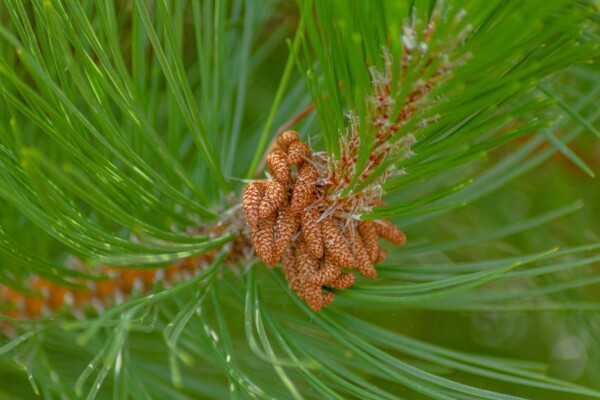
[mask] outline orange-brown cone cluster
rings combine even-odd
[[[243,196],[243,206],[247,221],[251,228],[251,238],[257,256],[268,265],[274,266],[282,259],[285,276],[292,289],[316,312],[331,303],[335,297],[331,291],[323,291],[323,287],[341,290],[349,287],[355,282],[355,275],[344,271],[355,269],[366,278],[373,279],[378,275],[373,264],[383,261],[386,255],[385,250],[379,248],[379,237],[395,244],[405,244],[405,235],[392,223],[386,220],[358,221],[344,213],[330,213],[326,197],[327,185],[321,175],[319,166],[313,158],[310,146],[300,140],[297,132],[287,131],[282,134],[267,158],[267,166],[272,178],[266,181],[255,181],[246,186]]]
[[[205,269],[214,258],[214,251],[202,255],[180,260],[176,264],[160,269],[139,269],[103,266],[99,269],[110,279],[93,282],[82,282],[86,288],[74,289],[64,287],[37,277],[31,277],[28,286],[34,290],[35,294],[23,293],[4,286],[0,286],[0,310],[2,314],[12,318],[25,319],[32,319],[65,309],[77,315],[83,314],[90,305],[101,311],[102,308],[129,298],[133,292],[147,293],[151,291],[156,281],[160,280],[166,285],[180,281]],[[82,264],[77,267],[83,268]]]

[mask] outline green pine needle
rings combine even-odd
[[[600,128],[597,3],[576,0],[486,1],[371,1],[261,0],[178,1],[4,0],[0,6],[0,333],[0,398],[89,399],[208,398],[323,399],[576,399],[600,397],[599,304],[600,192],[597,183]],[[350,134],[360,139],[351,180],[342,197],[376,188],[385,192],[385,204],[359,216],[363,220],[392,219],[408,236],[406,247],[383,245],[389,253],[375,280],[358,279],[352,288],[335,292],[336,302],[316,314],[291,290],[280,268],[267,269],[249,254],[231,261],[227,250],[236,236],[218,225],[239,206],[243,183],[261,177],[265,152],[281,129],[294,129],[317,151],[333,160],[342,156]],[[34,320],[15,318],[8,304],[13,289],[32,302],[41,294],[31,284],[31,276],[74,290],[103,282],[110,274],[97,267],[105,265],[141,270],[160,269],[197,255],[213,257],[203,271],[172,283],[157,279],[148,293],[137,287],[103,302],[93,300],[81,313],[65,307]],[[397,123],[382,143],[377,137],[377,88],[390,87],[385,129]],[[376,150],[394,148],[366,179],[361,176]]]

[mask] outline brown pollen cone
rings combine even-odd
[[[99,272],[105,275],[102,280],[73,280],[74,285],[79,283],[82,287],[74,288],[45,280],[37,276],[31,276],[26,285],[34,290],[32,292],[22,293],[0,285],[0,296],[2,313],[10,317],[32,319],[62,310],[75,312],[77,317],[84,316],[80,312],[86,310],[92,305],[99,311],[106,305],[113,305],[124,298],[128,298],[140,291],[147,293],[152,289],[157,269],[146,270],[131,268],[108,266],[104,265],[99,267]],[[186,264],[195,258],[195,265],[201,261],[207,262],[214,258],[209,252],[182,261],[161,269],[165,275],[160,279],[165,283],[181,280],[181,272],[187,269]],[[83,263],[78,262],[71,268],[81,268],[85,267]],[[0,335],[7,325],[0,322]]]
[[[300,216],[296,213],[292,213],[289,204],[285,204],[280,208],[275,227],[275,252],[277,260],[281,258],[291,242],[293,236],[297,231],[300,224]]]
[[[317,283],[313,283],[310,278],[318,274],[319,264],[319,260],[311,255],[306,246],[301,236],[296,240],[296,259],[298,264],[297,267],[299,271],[301,280],[299,290],[297,292],[299,296],[305,300],[305,301],[314,312],[319,311],[324,305],[326,299],[330,299],[331,296],[325,296],[322,291],[321,285]]]
[[[26,315],[31,318],[35,318],[41,315],[44,304],[44,299],[41,297],[25,297],[25,305]]]
[[[337,278],[330,282],[328,282],[327,286],[333,289],[336,289],[341,290],[346,289],[353,285],[355,282],[355,275],[351,273],[341,273]]]
[[[280,182],[283,185],[287,185],[290,180],[290,169],[287,162],[287,156],[282,152],[277,150],[269,154],[267,158],[267,165],[269,169],[274,176],[276,180]]]
[[[322,292],[321,295],[322,300],[321,304],[321,308],[325,307],[332,303],[335,299],[335,297],[334,293],[330,292]],[[320,310],[315,310],[318,311]]]
[[[310,148],[306,143],[299,141],[290,144],[288,152],[287,163],[291,165],[301,164],[305,159],[310,157],[311,152]]]
[[[302,276],[304,282],[311,282],[311,278],[317,275],[319,268],[320,260],[312,255],[308,249],[302,235],[296,239],[296,260],[298,264],[299,270]]]
[[[328,283],[333,281],[341,274],[341,270],[335,262],[330,255],[326,254],[322,261],[320,268],[308,277],[308,281],[312,284],[316,284],[320,286],[327,285]]]
[[[275,260],[275,253],[274,230],[276,220],[275,215],[272,215],[267,218],[260,220],[256,227],[252,227],[252,241],[258,257],[268,265],[272,265],[276,264],[278,260]]]
[[[321,225],[319,221],[320,213],[316,208],[308,208],[301,212],[301,230],[311,254],[317,258],[322,258],[324,249],[323,237],[321,229]]]
[[[352,198],[339,197],[339,192],[344,176],[333,176],[329,159],[321,153],[314,153],[309,145],[299,139],[299,135],[293,131],[286,131],[277,138],[265,160],[272,177],[268,180],[249,184],[244,191],[243,204],[247,221],[251,228],[251,241],[258,257],[268,265],[275,265],[282,259],[284,275],[292,290],[315,312],[331,303],[336,297],[330,290],[344,290],[355,284],[356,274],[343,271],[357,269],[360,274],[369,279],[377,278],[377,272],[373,265],[384,260],[388,252],[379,247],[379,237],[396,244],[403,244],[406,240],[405,236],[393,223],[384,220],[360,221],[355,218],[368,207],[386,204],[369,194],[351,194]],[[349,173],[344,160],[353,160],[347,157],[334,161],[339,168],[336,173]],[[358,140],[348,143],[348,149],[357,148]],[[292,171],[292,165],[298,166]]]
[[[283,266],[284,274],[288,283],[293,290],[297,293],[301,293],[301,286],[302,286],[300,273],[297,262],[295,253],[295,249],[292,247],[286,250],[283,257]]]
[[[367,251],[372,262],[375,263],[379,255],[379,250],[378,237],[376,223],[372,221],[359,221],[358,226],[358,231],[361,237],[364,246]]]
[[[376,263],[380,263],[384,261],[386,259],[387,255],[387,250],[380,248],[379,251],[378,257],[376,261]]]
[[[290,145],[295,142],[299,141],[299,136],[297,132],[293,131],[286,131],[279,135],[277,139],[277,144],[282,147],[285,151],[287,151]]]
[[[257,225],[259,218],[259,209],[268,185],[265,182],[259,181],[257,182],[252,182],[247,185],[244,191],[242,201],[244,211],[248,224],[253,227]]]
[[[402,245],[406,243],[406,237],[404,233],[395,225],[391,221],[387,220],[377,220],[376,226],[379,236],[391,243],[399,245]]]
[[[353,256],[344,238],[332,218],[326,218],[321,221],[322,231],[325,247],[335,262],[342,268],[352,269],[357,267]]]
[[[274,179],[269,183],[262,201],[259,208],[259,214],[260,218],[266,218],[270,216],[274,215],[275,211],[282,205],[286,198],[287,190],[283,184],[278,181]]]
[[[325,292],[324,294],[320,286],[309,286],[305,288],[305,289],[303,298],[307,304],[314,312],[318,312],[321,308],[326,306],[335,300],[335,295],[330,292]]]
[[[303,210],[311,203],[316,187],[316,183],[319,177],[318,171],[314,166],[309,163],[304,163],[299,172],[292,196],[291,207],[293,212],[298,212]]]
[[[357,265],[358,272],[365,277],[369,279],[375,279],[377,276],[377,272],[374,267],[367,250],[363,243],[361,236],[356,227],[354,238],[354,253]]]

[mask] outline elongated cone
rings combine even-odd
[[[387,250],[380,248],[379,251],[378,257],[376,261],[376,263],[380,263],[384,261],[386,259],[387,255]]]
[[[87,286],[91,288],[89,289],[74,289],[72,292],[73,297],[75,306],[78,308],[82,308],[82,305],[87,304],[90,300],[92,296],[91,289],[93,285],[92,283],[87,283]],[[155,269],[151,269],[153,270],[148,270],[154,272],[157,270]]]
[[[320,268],[308,277],[308,283],[315,284],[321,286],[333,281],[341,274],[341,270],[330,255],[326,254],[322,261]]]
[[[2,294],[3,305],[7,306],[7,310],[3,310],[3,314],[11,318],[16,318],[23,317],[23,311],[25,303],[25,299],[24,295],[8,287],[3,287]]]
[[[156,277],[157,271],[156,269],[147,269],[139,272],[140,277],[144,287],[148,291],[153,285]]]
[[[116,286],[113,275],[110,279],[94,282],[93,285],[95,289],[94,292],[95,296],[101,299],[106,298],[114,294]],[[103,269],[107,269],[104,266]]]
[[[61,308],[65,300],[65,296],[68,291],[64,287],[60,286],[48,281],[35,277],[32,286],[40,292],[43,296],[44,306],[47,306],[50,310],[55,311]]]
[[[354,237],[354,254],[357,265],[358,271],[361,275],[365,276],[366,278],[373,279],[377,277],[377,272],[374,267],[366,248],[363,243],[361,236],[358,231],[358,229],[356,229]]]
[[[292,143],[299,141],[299,136],[297,132],[293,131],[285,131],[278,137],[277,141],[280,146],[286,151]]]
[[[286,154],[281,151],[276,150],[268,155],[266,163],[267,163],[267,166],[275,178],[277,180],[283,185],[287,185],[290,181],[290,166],[289,168]]]
[[[286,279],[291,288],[298,294],[301,290],[301,279],[297,262],[295,254],[295,247],[290,247],[285,251],[283,258],[283,268]]]
[[[275,227],[275,248],[276,258],[279,260],[283,255],[286,249],[290,244],[293,236],[296,232],[300,224],[300,216],[296,213],[292,213],[288,204],[285,204],[280,208]]]
[[[43,309],[44,303],[44,299],[41,297],[35,297],[29,296],[25,298],[25,310],[27,318],[35,318],[41,315]]]
[[[389,242],[399,245],[405,244],[406,240],[405,234],[389,220],[377,220],[376,223],[377,231],[378,235]]]
[[[330,304],[335,300],[335,296],[334,293],[328,292],[324,292],[323,294],[322,292],[322,297],[321,308],[324,307],[328,306]]]
[[[324,240],[325,248],[329,253],[333,259],[340,268],[350,268],[348,269],[357,268],[351,251],[335,223],[331,218],[326,218],[321,221],[322,232]]]
[[[298,212],[304,210],[310,203],[316,188],[316,183],[319,177],[318,171],[314,166],[309,163],[304,163],[300,170],[299,175],[298,175],[292,196],[291,207],[293,212]]]
[[[267,218],[260,220],[256,227],[252,227],[252,241],[258,257],[268,265],[272,265],[276,264],[275,255],[274,230],[275,222],[275,215],[272,215]]]
[[[304,239],[301,235],[296,240],[296,259],[298,264],[298,268],[302,277],[302,282],[308,282],[312,276],[318,273],[320,263],[318,259],[312,255],[308,249]]]
[[[134,285],[135,280],[138,275],[138,271],[134,269],[124,268],[115,268],[115,270],[118,270],[119,277],[116,279],[119,289],[124,293],[130,293]]]
[[[301,235],[296,241],[296,261],[299,278],[297,294],[306,302],[313,311],[317,311],[321,308],[322,304],[321,285],[310,283],[309,278],[317,272],[319,265],[319,260],[313,257],[308,250]]]
[[[46,289],[48,291],[47,304],[51,310],[55,311],[59,309],[63,306],[68,290],[63,287],[44,280],[40,280],[39,286]]]
[[[346,289],[354,284],[355,280],[355,278],[354,274],[350,273],[341,273],[339,276],[332,281],[327,283],[326,287],[327,286],[333,289],[340,289],[338,290]]]
[[[358,230],[365,248],[370,258],[371,262],[375,263],[379,255],[379,248],[377,230],[376,223],[372,221],[360,221],[358,224]]]
[[[305,158],[309,158],[311,154],[311,150],[309,145],[301,141],[297,141],[292,143],[289,147],[288,151],[287,162],[290,165],[295,165],[300,164],[304,162]]]
[[[315,208],[309,208],[301,212],[301,230],[311,254],[319,259],[323,257],[324,246],[322,233],[321,229],[321,225],[318,220],[320,216],[319,211]]]
[[[248,224],[253,227],[257,225],[259,218],[259,209],[267,188],[267,183],[260,181],[249,183],[244,190],[242,202],[244,211]]]
[[[312,311],[317,312],[324,306],[331,303],[334,299],[333,294],[331,293],[323,293],[320,286],[306,286],[303,293],[302,297],[305,301]]]
[[[274,179],[269,183],[259,208],[259,218],[266,218],[274,215],[277,209],[282,205],[285,200],[287,195],[287,191],[284,185],[283,185],[278,181]]]

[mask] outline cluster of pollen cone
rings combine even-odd
[[[106,279],[95,281],[81,281],[79,288],[66,287],[34,276],[27,282],[27,286],[31,289],[33,293],[26,293],[4,286],[0,286],[0,312],[7,317],[21,319],[33,319],[63,311],[67,311],[79,318],[84,318],[89,308],[102,312],[104,308],[120,303],[136,294],[150,293],[157,283],[167,287],[173,284],[189,278],[207,268],[214,258],[214,251],[205,254],[181,260],[170,266],[159,269],[143,269],[103,266],[99,269]],[[73,268],[82,271],[87,269],[80,261],[73,259]],[[0,322],[0,331],[7,325]]]
[[[340,135],[339,156],[335,158],[323,153],[316,153],[291,130],[281,134],[268,152],[266,163],[269,174],[268,179],[247,184],[243,196],[243,208],[251,233],[252,246],[260,259],[272,267],[281,262],[290,287],[316,312],[334,300],[334,290],[346,289],[355,283],[356,276],[352,270],[371,280],[378,275],[374,265],[384,260],[386,252],[378,246],[380,237],[394,244],[405,244],[405,235],[388,220],[360,220],[360,216],[370,213],[373,206],[381,206],[382,186],[386,179],[406,173],[391,162],[380,175],[376,175],[385,160],[400,161],[412,156],[416,131],[425,127],[439,116],[422,117],[418,115],[438,100],[429,96],[431,90],[451,77],[453,70],[471,56],[467,53],[456,57],[452,54],[461,44],[472,27],[467,25],[440,44],[441,35],[434,35],[437,23],[442,17],[438,9],[425,26],[416,20],[403,27],[402,39],[403,49],[400,59],[394,59],[389,51],[384,48],[384,70],[371,67],[372,93],[366,100],[366,118],[362,120],[351,110],[349,114],[350,124]],[[0,313],[15,318],[34,318],[54,311],[67,310],[83,315],[90,304],[100,311],[103,306],[113,304],[138,293],[150,292],[156,282],[175,283],[205,268],[215,255],[211,253],[179,261],[161,271],[106,267],[100,269],[110,279],[93,282],[80,282],[85,288],[74,290],[34,277],[27,283],[31,291],[19,291],[0,285]],[[226,262],[230,264],[247,257],[250,249],[243,220],[235,207],[233,212],[217,225],[201,227],[197,233],[213,235],[234,232],[237,237],[229,246]],[[374,132],[374,141],[365,165],[359,163],[362,124]],[[425,65],[406,89],[404,79],[411,67]],[[415,127],[397,138],[411,118],[421,118]],[[396,103],[396,94],[404,91],[408,93],[400,108]],[[393,79],[394,65],[400,63],[400,80]],[[463,13],[459,13],[451,26],[458,29]]]
[[[266,162],[271,178],[263,181],[255,181],[248,184],[243,195],[243,207],[247,221],[251,228],[251,241],[258,257],[268,265],[273,266],[282,261],[285,276],[292,289],[316,312],[331,303],[335,297],[333,292],[324,288],[339,290],[345,289],[354,284],[356,277],[351,271],[355,270],[364,277],[372,279],[378,276],[373,264],[383,261],[386,256],[385,250],[379,247],[379,237],[397,245],[405,243],[405,235],[388,220],[360,221],[340,208],[332,209],[329,205],[327,167],[321,158],[314,155],[309,145],[301,140],[295,131],[286,131],[278,137],[277,141],[268,155]]]

